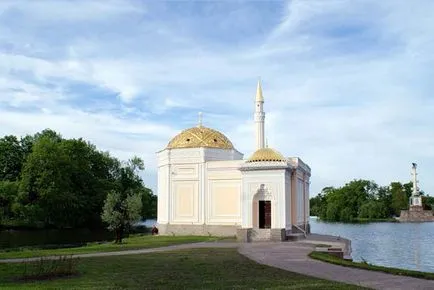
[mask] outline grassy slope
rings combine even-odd
[[[0,251],[0,259],[15,258],[23,258],[44,256],[57,255],[82,254],[86,253],[103,252],[117,251],[137,249],[162,247],[165,246],[178,244],[199,242],[216,240],[218,238],[202,236],[165,236],[140,235],[136,236],[132,236],[129,238],[124,239],[123,243],[119,245],[112,242],[102,244],[94,243],[90,243],[86,246],[73,248],[47,249],[38,249],[24,248],[20,250],[8,251]]]
[[[421,278],[432,280],[434,280],[434,273],[415,271],[389,267],[377,266],[361,262],[354,262],[346,260],[341,259],[337,257],[321,252],[312,252],[309,256],[314,259],[320,260],[326,262],[338,265],[350,267],[359,268],[367,270],[379,271],[391,274]]]
[[[359,287],[328,281],[298,274],[258,264],[237,253],[237,249],[195,249],[160,253],[80,259],[79,265],[80,276],[71,278],[61,278],[50,281],[25,283],[10,282],[13,277],[19,276],[23,269],[23,265],[17,264],[0,264],[0,273],[5,274],[0,276],[0,289],[57,289],[61,288],[86,289],[211,289],[262,289],[266,288],[279,289],[367,289]]]

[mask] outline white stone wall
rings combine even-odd
[[[310,167],[306,164],[299,158],[295,157],[292,157],[288,159],[290,163],[295,169],[295,175],[296,185],[294,188],[293,186],[295,197],[292,199],[295,200],[295,205],[292,206],[292,210],[294,211],[295,215],[295,220],[291,222],[295,225],[302,225],[309,222],[309,201],[310,179],[311,171]]]
[[[241,225],[242,184],[241,179],[241,173],[239,169],[240,164],[244,162],[241,160],[236,160],[232,161],[214,161],[206,163],[206,182],[207,186],[205,196],[206,224],[213,225]]]
[[[253,202],[255,199],[260,200],[271,200],[271,228],[286,228],[286,211],[285,196],[286,192],[285,185],[285,169],[275,169],[273,170],[260,170],[244,171],[242,172],[243,178],[243,183],[242,187],[243,191],[242,203],[242,228],[249,228],[253,227]],[[260,190],[262,183],[264,186],[265,192],[264,196],[257,195]]]
[[[238,168],[243,156],[240,152],[233,150],[206,148],[186,148],[159,151],[157,155],[158,161],[158,215],[157,220],[159,224],[190,225],[212,224],[217,225],[241,225],[241,174]]]
[[[286,220],[285,227],[288,231],[292,228],[291,209],[292,205],[291,200],[291,190],[292,186],[291,179],[291,170],[286,170],[285,175],[285,218]]]
[[[297,193],[296,191],[297,197],[297,225],[299,224],[303,224],[304,222],[304,209],[305,205],[304,192],[304,181],[302,178],[298,177],[297,180]]]

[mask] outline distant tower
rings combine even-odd
[[[264,127],[265,113],[263,109],[264,100],[262,92],[261,82],[262,81],[258,80],[256,95],[255,104],[255,108],[254,119],[255,123],[256,143],[256,150],[264,148],[265,139],[264,134],[265,136]]]
[[[203,117],[203,113],[201,112],[199,112],[198,115],[199,116],[198,121],[198,127],[202,127]]]
[[[422,201],[419,192],[417,176],[417,165],[416,163],[412,163],[412,180],[413,186],[412,195],[410,199],[410,206],[422,206]]]

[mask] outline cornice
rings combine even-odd
[[[251,162],[242,164],[239,168],[242,171],[259,170],[263,170],[284,169],[288,169],[292,168],[287,162],[269,161],[265,161],[261,162]]]

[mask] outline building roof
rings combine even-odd
[[[271,148],[262,148],[260,149],[259,149],[255,152],[253,154],[247,161],[248,162],[253,162],[272,161],[283,161],[283,162],[287,161],[285,157],[282,154],[275,150]]]
[[[205,147],[209,148],[230,149],[234,149],[234,147],[230,140],[223,134],[216,130],[199,125],[195,127],[190,128],[183,131],[170,140],[166,148],[168,149],[183,148],[196,148]]]

